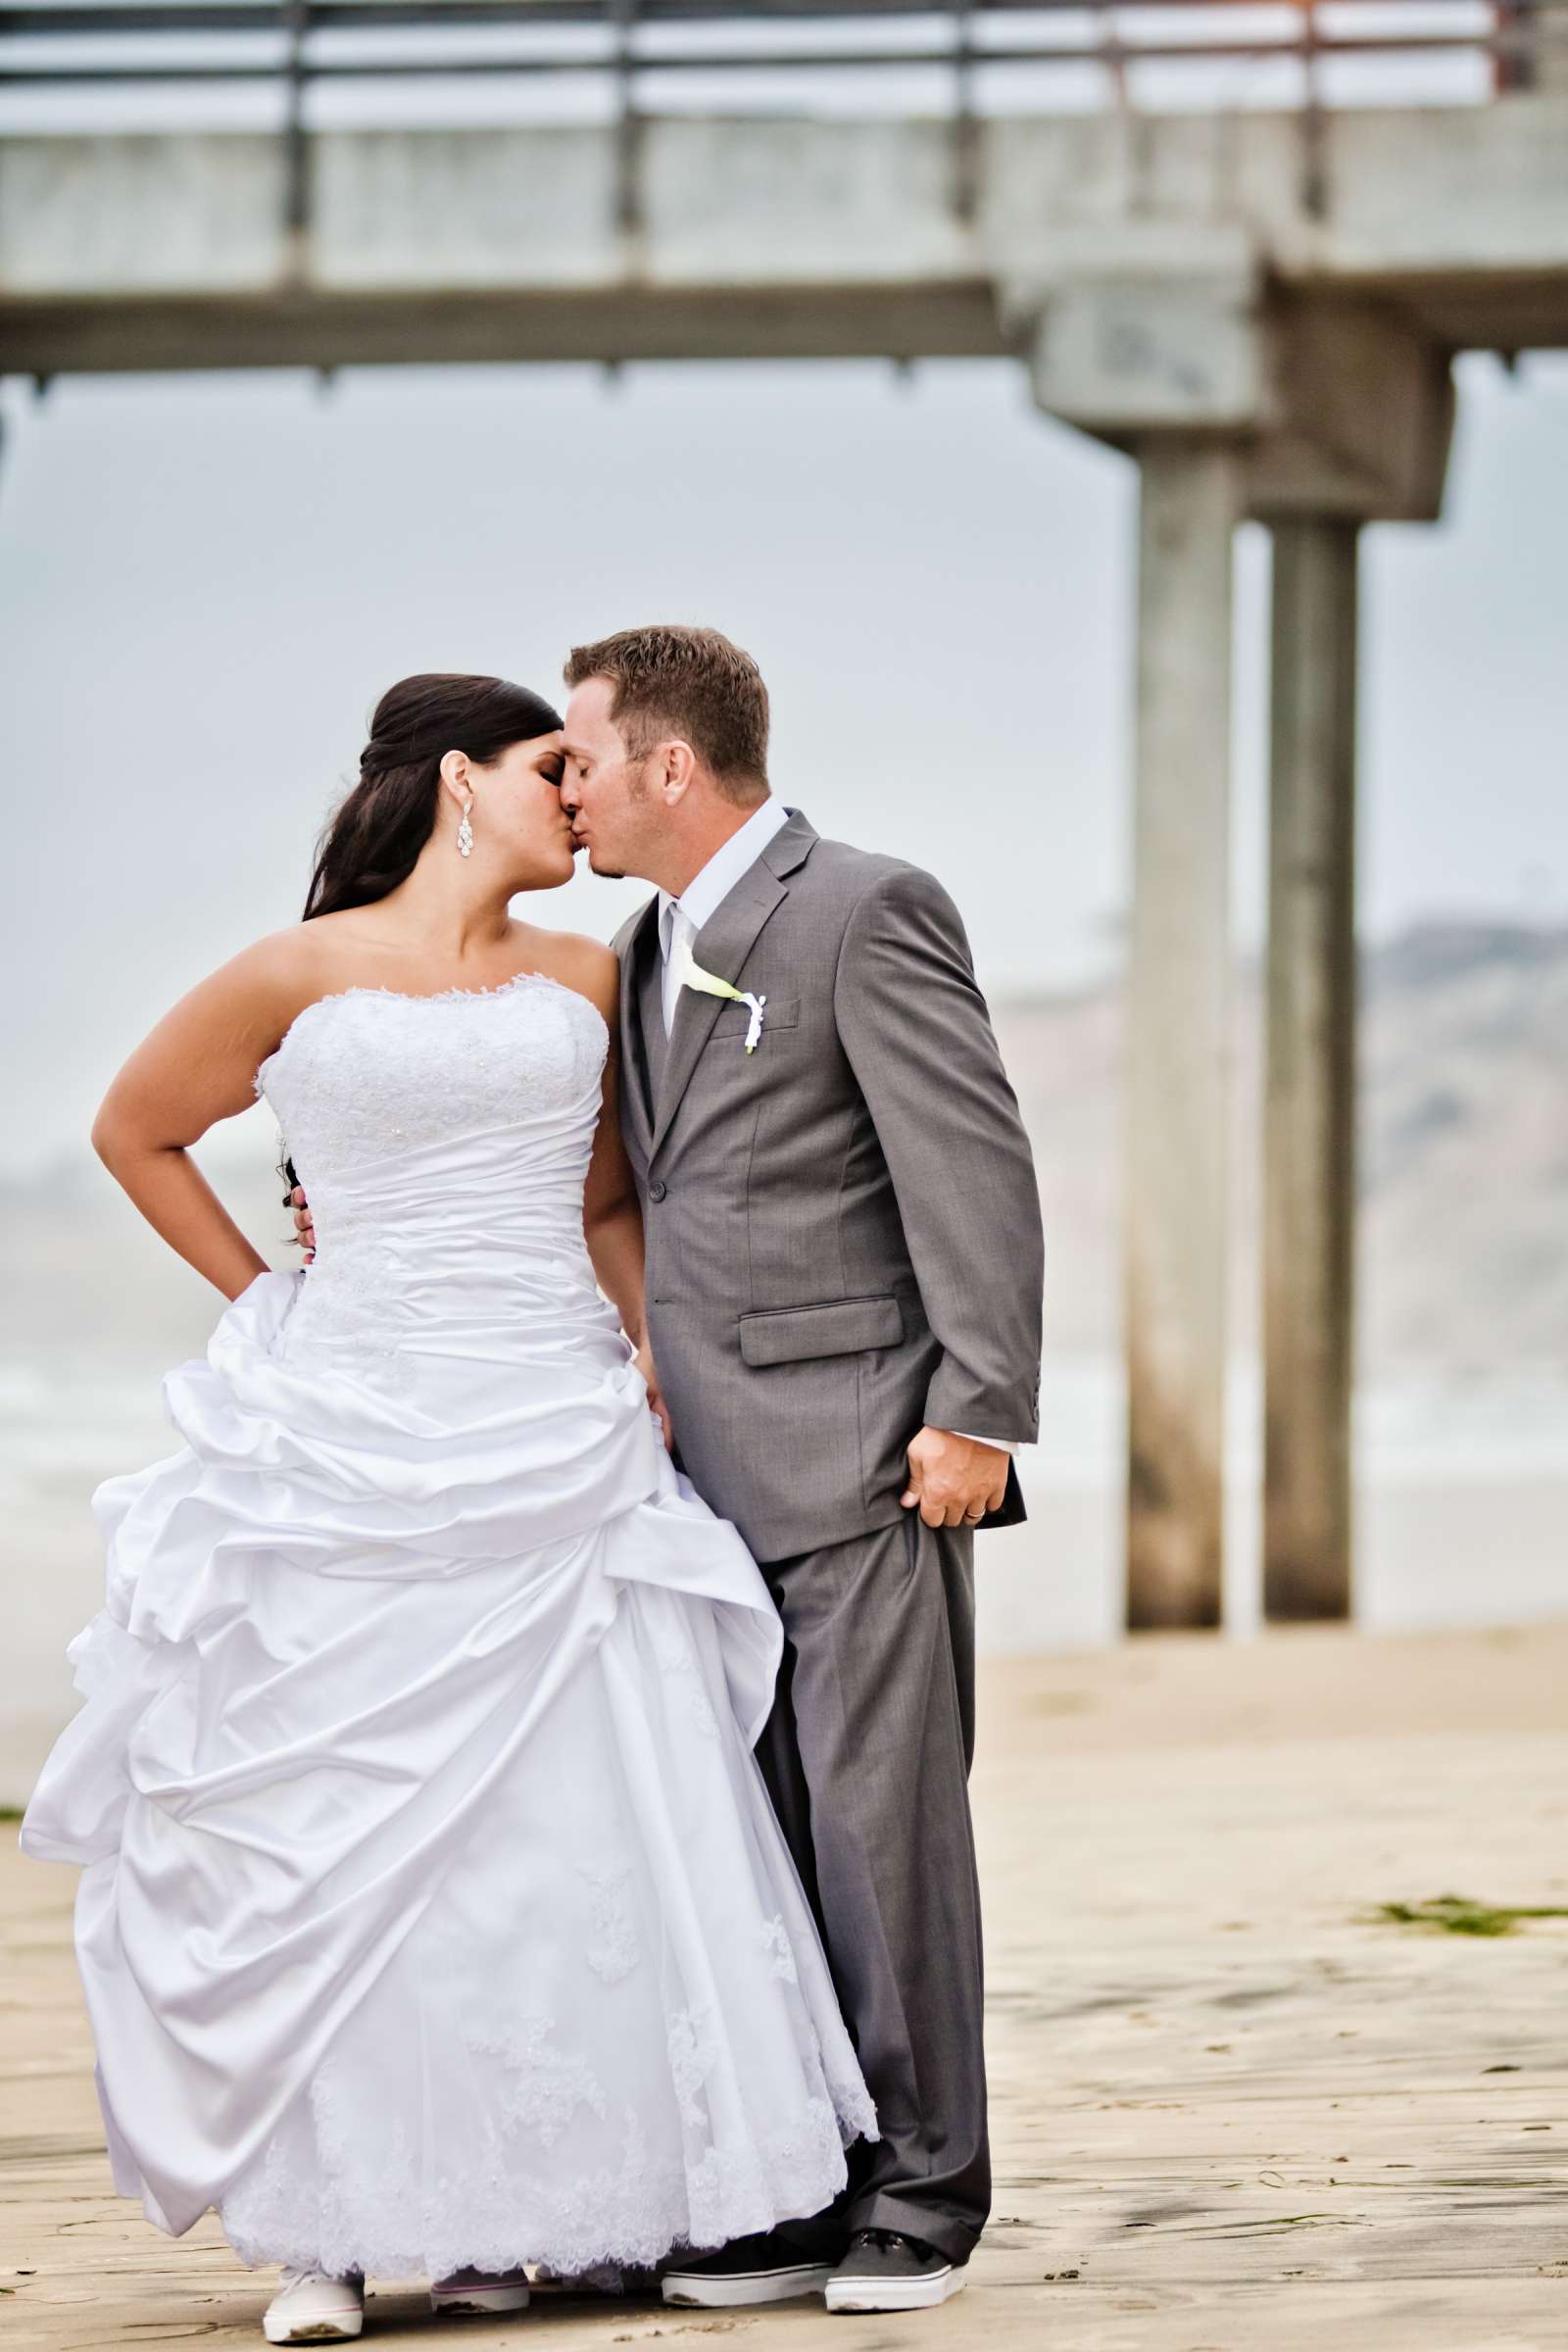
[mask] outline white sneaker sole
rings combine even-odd
[[[672,2273],[663,2278],[662,2292],[664,2303],[681,2308],[715,2309],[748,2308],[792,2300],[822,2291],[833,2274],[831,2265],[810,2265],[746,2275],[729,2279]]]
[[[429,2296],[432,2312],[442,2316],[482,2315],[519,2311],[527,2308],[530,2300],[530,2287],[523,2283],[459,2289],[443,2292],[432,2287]]]
[[[274,2345],[307,2344],[347,2341],[360,2338],[363,2330],[363,2311],[350,2309],[337,2316],[307,2322],[292,2322],[286,2318],[273,2319],[270,2313],[263,2316],[263,2330],[266,2341]]]
[[[826,2288],[826,2308],[829,2313],[846,2314],[893,2313],[936,2308],[963,2290],[968,2281],[963,2268],[949,2266],[941,2272],[909,2279],[859,2280],[831,2278]]]

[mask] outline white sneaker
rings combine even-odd
[[[502,2313],[527,2308],[531,2289],[524,2270],[491,2275],[475,2269],[466,2269],[431,2284],[429,2295],[432,2310],[440,2315]]]
[[[267,2342],[275,2344],[334,2342],[358,2338],[362,2334],[364,2312],[364,2280],[356,2275],[341,2278],[284,2269],[280,2287],[264,2314],[263,2328]]]

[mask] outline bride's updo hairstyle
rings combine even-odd
[[[439,764],[446,752],[459,749],[477,764],[489,764],[514,744],[561,729],[561,714],[532,691],[495,676],[425,672],[403,679],[384,693],[372,715],[369,739],[361,755],[359,779],[329,820],[319,842],[303,919],[370,904],[386,896],[408,877],[435,827],[440,793]]]

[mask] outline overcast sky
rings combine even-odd
[[[775,696],[774,786],[825,831],[899,852],[943,873],[969,920],[984,980],[998,991],[1062,985],[1106,967],[1125,901],[1134,494],[1131,466],[1035,414],[1011,365],[943,364],[902,379],[874,365],[632,369],[613,384],[589,368],[356,372],[324,391],[297,374],[65,381],[42,400],[7,384],[0,473],[0,735],[13,848],[3,944],[12,1102],[0,1166],[30,1169],[78,1145],[112,1069],[172,998],[244,942],[297,916],[317,827],[354,770],[368,710],[386,683],[417,667],[496,669],[555,695],[569,641],[656,617],[714,621],[758,655]],[[1445,523],[1368,534],[1363,633],[1363,931],[1375,937],[1434,910],[1568,920],[1564,790],[1568,721],[1568,359],[1528,360],[1514,377],[1483,358],[1463,366],[1460,428]],[[1236,899],[1239,939],[1256,940],[1261,902],[1266,543],[1252,530],[1240,540]],[[536,916],[608,936],[638,893],[581,876]]]

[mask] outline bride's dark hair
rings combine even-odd
[[[493,676],[423,672],[399,681],[382,696],[371,717],[369,738],[361,755],[359,779],[330,818],[319,841],[304,910],[305,919],[374,903],[406,880],[434,829],[438,808],[440,760],[449,750],[461,750],[479,765],[494,760],[513,744],[558,730],[564,724],[559,713],[531,690]]]

